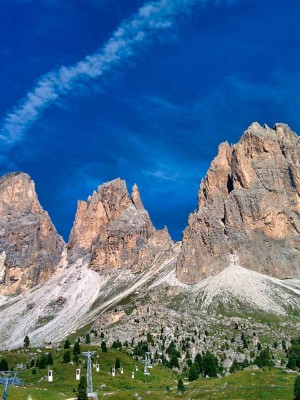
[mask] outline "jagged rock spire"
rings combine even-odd
[[[75,221],[70,235],[69,248],[71,253],[83,251],[88,252],[91,257],[90,267],[102,273],[110,272],[115,268],[126,268],[137,269],[144,268],[155,252],[164,245],[170,245],[171,239],[165,232],[162,234],[154,228],[148,213],[144,208],[137,185],[133,186],[131,198],[128,193],[125,181],[118,179],[101,185],[95,193],[85,202],[79,201]]]
[[[144,209],[144,206],[141,200],[140,193],[137,185],[136,182],[133,186],[131,196],[133,202],[136,208],[137,209],[139,210]]]

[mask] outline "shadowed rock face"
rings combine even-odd
[[[156,231],[152,224],[148,213],[144,208],[137,186],[134,185],[131,197],[128,193],[125,181],[118,179],[101,185],[86,202],[79,200],[75,221],[70,236],[69,245],[70,253],[77,254],[81,252],[91,254],[90,266],[95,270],[104,273],[116,268],[130,268],[137,272],[142,269],[153,260],[157,252],[171,245],[171,240],[166,229],[162,231]]]
[[[38,201],[33,182],[27,174],[21,173],[10,173],[0,178],[0,294],[15,294],[23,291],[47,280],[54,272],[59,262],[64,245],[62,238],[58,235],[47,213],[43,210]]]
[[[212,163],[206,177],[201,183],[198,196],[198,210],[190,215],[188,225],[183,234],[183,246],[177,262],[177,277],[185,283],[192,284],[207,276],[217,274],[233,262],[261,273],[279,278],[294,277],[300,279],[300,139],[286,124],[276,124],[273,129],[253,123],[244,133],[237,145],[230,146],[227,142],[220,145],[218,154]]]

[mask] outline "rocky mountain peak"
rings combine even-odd
[[[15,172],[4,175],[0,179],[0,216],[8,214],[13,211],[21,213],[22,212],[33,212],[37,213],[41,212],[41,207],[39,203],[36,195],[34,182],[31,179],[26,173],[20,172]]]
[[[252,135],[250,134],[255,135],[265,139],[275,141],[282,142],[283,140],[288,141],[298,141],[298,135],[290,129],[289,125],[282,123],[278,123],[274,124],[273,128],[270,128],[266,123],[262,126],[257,122],[253,122],[247,129],[242,136],[241,139],[242,140]]]
[[[272,128],[254,123],[244,132],[238,144],[231,146],[227,143],[220,144],[218,154],[212,163],[205,178],[201,183],[198,196],[198,210],[189,216],[189,224],[183,235],[183,244],[177,265],[177,275],[183,282],[194,283],[205,276],[217,274],[229,265],[233,257],[238,258],[240,266],[279,278],[300,276],[299,264],[300,258],[300,143],[299,138],[286,124],[277,124]]]
[[[161,247],[164,243],[168,246],[171,242],[170,236],[164,234],[159,234],[153,226],[148,213],[144,208],[137,185],[133,185],[132,196],[128,193],[125,181],[118,178],[118,179],[99,186],[98,190],[89,198],[87,202],[82,201],[78,202],[78,207],[68,246],[72,253],[77,252],[84,251],[90,254],[91,258],[90,266],[95,270],[102,272],[108,271],[112,268],[117,268],[126,267],[139,269],[143,263],[141,260],[149,259],[150,255],[156,250],[152,247]],[[157,245],[152,239],[157,237]]]
[[[88,198],[87,202],[83,201],[79,201],[74,224],[70,235],[69,244],[70,248],[76,247],[90,250],[94,244],[109,225],[121,219],[126,219],[126,215],[133,215],[137,210],[135,205],[128,193],[125,181],[119,178],[99,186],[97,190]],[[138,204],[139,192],[136,186],[135,195],[135,199]],[[141,212],[145,209],[142,207]]]
[[[27,174],[20,172],[14,172],[0,177],[0,251],[1,255],[0,270],[0,293],[7,294],[13,294],[21,292],[42,282],[49,278],[54,272],[59,262],[64,245],[62,238],[58,235],[49,217],[48,213],[43,210],[36,195],[34,183]]]

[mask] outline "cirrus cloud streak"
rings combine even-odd
[[[0,137],[2,143],[6,148],[10,148],[24,139],[24,135],[30,127],[41,115],[43,111],[57,100],[61,96],[65,95],[89,79],[101,78],[115,67],[122,64],[128,59],[136,54],[139,48],[150,42],[158,33],[174,26],[178,17],[189,12],[196,3],[205,3],[209,0],[160,0],[148,2],[139,9],[136,14],[122,22],[102,48],[72,66],[63,66],[42,76],[32,90],[28,92],[24,99],[5,116],[1,124]]]

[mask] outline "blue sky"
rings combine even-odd
[[[271,125],[277,122],[286,122],[299,134],[300,36],[299,22],[300,4],[299,0],[217,0],[157,0],[146,2],[134,0],[1,0],[0,5],[0,91],[0,144],[1,174],[16,170],[26,171],[34,179],[41,204],[49,213],[58,231],[67,241],[79,199],[85,199],[99,184],[120,177],[126,180],[129,191],[135,182],[139,185],[144,204],[157,228],[167,225],[173,238],[179,240],[190,213],[196,208],[198,187],[216,153],[220,141],[237,142],[243,131],[254,121]]]

